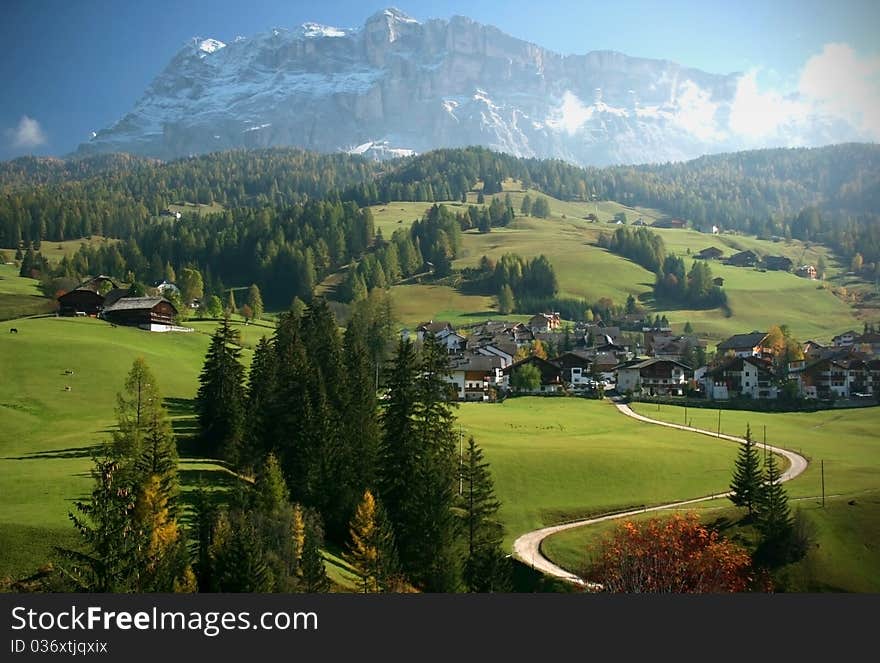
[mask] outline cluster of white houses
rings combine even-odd
[[[778,375],[766,332],[739,333],[718,344],[714,362],[695,368],[686,362],[705,353],[705,343],[692,335],[676,335],[669,329],[644,328],[638,341],[627,340],[619,328],[582,323],[562,334],[557,314],[539,314],[524,324],[490,320],[458,331],[449,323],[432,321],[421,325],[414,331],[419,340],[432,333],[449,350],[451,369],[450,382],[454,385],[459,401],[489,401],[495,391],[512,392],[511,375],[525,365],[535,366],[540,376],[540,385],[528,391],[543,394],[570,392],[581,393],[612,385],[620,393],[665,397],[690,395],[718,401],[741,398],[772,400],[779,398],[786,383],[798,396],[815,399],[856,398],[880,393],[880,334],[847,332],[836,337],[829,347],[809,340],[804,347],[805,359],[788,365],[783,376]],[[546,359],[532,355],[515,362],[516,351],[539,340],[556,350],[555,355]]]

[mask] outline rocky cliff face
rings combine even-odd
[[[308,23],[292,31],[276,30],[227,44],[211,39],[194,41],[175,56],[128,115],[78,148],[81,154],[122,151],[166,159],[231,148],[292,145],[325,152],[338,151],[393,156],[443,147],[482,145],[521,156],[551,157],[592,165],[674,160],[742,147],[726,128],[737,85],[737,77],[712,75],[669,62],[634,58],[613,51],[563,56],[464,18],[419,22],[392,8],[372,15],[361,29],[349,30]]]

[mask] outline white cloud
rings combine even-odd
[[[715,116],[720,104],[711,101],[711,93],[700,88],[697,84],[690,80],[685,80],[678,89],[675,101],[678,107],[673,120],[689,133],[699,139],[705,141],[716,141],[725,138],[724,133],[719,131]]]
[[[567,90],[564,94],[562,100],[561,105],[555,110],[547,121],[547,125],[554,129],[563,130],[570,134],[577,132],[593,115],[593,109],[582,102],[575,94]]]
[[[48,140],[46,135],[37,120],[36,120],[25,115],[21,118],[16,128],[8,129],[6,133],[10,136],[11,143],[14,148],[30,148],[44,145]]]
[[[736,92],[730,110],[729,127],[732,132],[746,139],[757,140],[775,137],[785,127],[804,122],[808,117],[810,109],[808,104],[795,98],[785,96],[776,90],[760,91],[757,80],[758,69],[753,69],[745,74],[738,80]]]
[[[861,57],[846,43],[833,43],[824,45],[821,53],[810,58],[802,70],[798,87],[799,92],[820,110],[828,114],[848,121],[875,140],[880,140],[880,56]]]

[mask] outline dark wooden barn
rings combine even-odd
[[[95,316],[104,304],[104,297],[98,293],[92,290],[84,288],[77,288],[66,293],[58,298],[59,306],[59,314],[67,316],[73,316],[79,314],[90,316]]]
[[[128,297],[120,299],[110,306],[104,308],[102,316],[110,322],[117,324],[147,327],[154,324],[165,325],[173,324],[177,311],[172,303],[161,297]]]

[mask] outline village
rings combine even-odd
[[[541,312],[524,322],[490,320],[457,328],[448,322],[432,320],[399,332],[404,337],[421,343],[429,333],[446,348],[450,358],[450,380],[456,400],[491,402],[513,395],[574,395],[599,398],[610,392],[630,398],[684,398],[718,402],[776,402],[792,404],[798,401],[874,403],[880,393],[880,334],[867,325],[861,334],[853,330],[835,336],[829,345],[810,340],[798,345],[793,355],[766,331],[738,333],[717,344],[715,354],[707,354],[707,342],[693,333],[675,333],[664,318],[630,315],[611,326],[601,321],[564,323],[558,312]],[[115,325],[135,326],[153,332],[192,331],[177,324],[178,310],[169,298],[174,298],[176,285],[164,281],[153,284],[149,295],[135,296],[106,276],[96,276],[58,298],[58,315],[97,317]],[[183,305],[197,309],[198,300]]]
[[[644,326],[635,334],[601,322],[563,325],[558,313],[538,313],[526,322],[487,321],[458,329],[446,321],[429,321],[401,334],[421,340],[430,333],[450,352],[451,380],[459,401],[492,401],[511,394],[556,395],[570,394],[599,397],[610,391],[629,397],[685,397],[715,401],[743,400],[774,401],[805,399],[815,401],[853,400],[873,403],[880,389],[880,334],[870,328],[861,334],[851,330],[835,337],[829,346],[809,340],[801,347],[803,358],[786,362],[768,332],[756,331],[734,335],[718,344],[714,357],[706,355],[706,342],[693,334],[675,334],[670,327]]]

